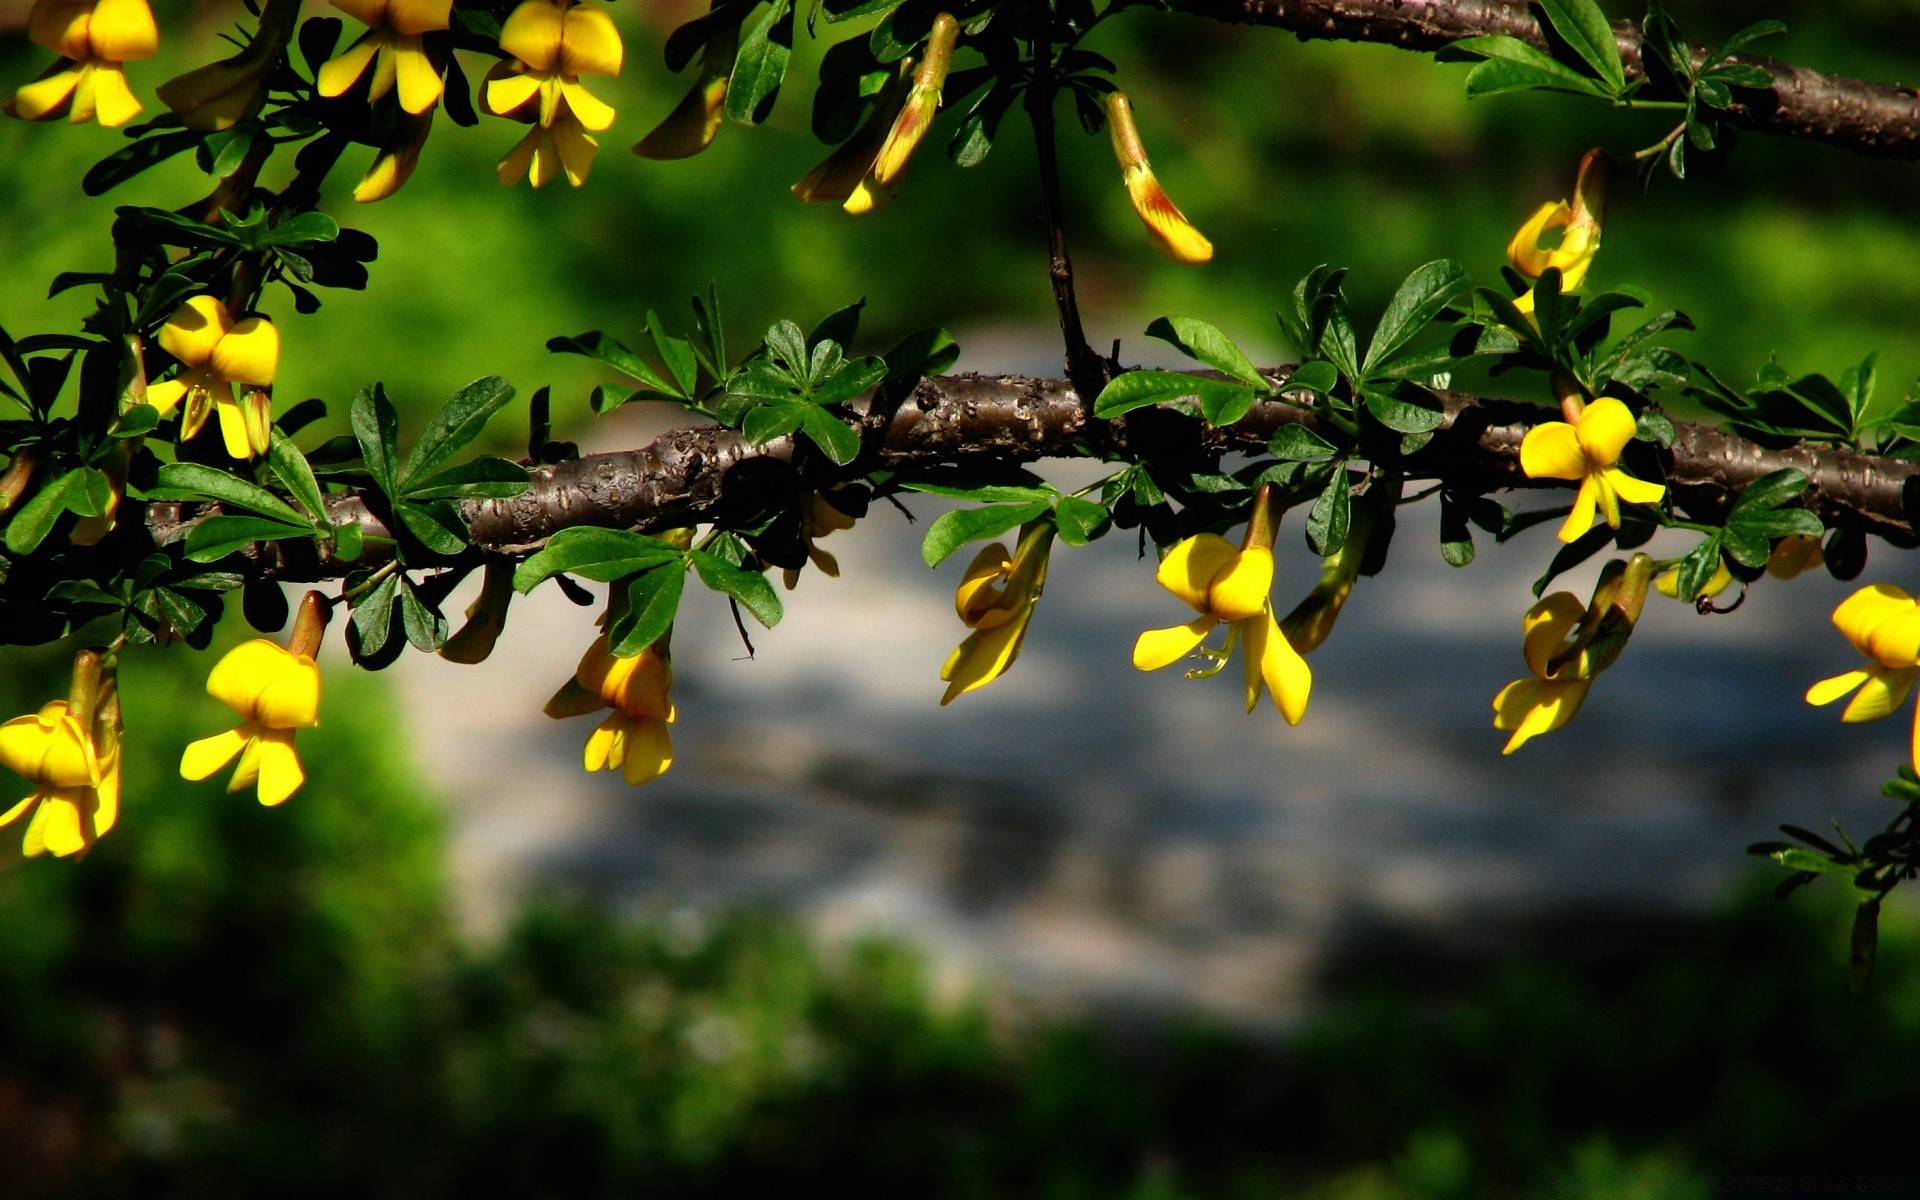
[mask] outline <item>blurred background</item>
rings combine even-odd
[[[832,538],[843,578],[808,575],[749,657],[722,605],[692,595],[675,634],[678,762],[645,790],[578,769],[589,724],[539,715],[592,635],[591,616],[548,588],[516,607],[494,659],[477,669],[410,654],[379,676],[328,661],[322,727],[300,735],[311,782],[277,812],[175,777],[179,746],[228,723],[202,684],[215,653],[131,654],[123,668],[130,732],[123,823],[85,862],[21,861],[10,830],[0,844],[0,1195],[738,1196],[809,1183],[853,1195],[1092,1197],[1690,1197],[1751,1185],[1801,1195],[1843,1178],[1902,1194],[1920,1016],[1920,927],[1909,904],[1890,909],[1871,990],[1846,991],[1847,896],[1831,881],[1780,905],[1742,848],[1785,820],[1870,834],[1893,814],[1876,787],[1906,756],[1905,719],[1849,728],[1799,700],[1808,682],[1854,665],[1826,616],[1851,588],[1820,575],[1762,583],[1733,617],[1658,600],[1574,726],[1502,759],[1488,700],[1520,673],[1519,621],[1554,543],[1546,526],[1456,572],[1439,560],[1431,508],[1406,511],[1388,574],[1362,586],[1322,651],[1306,724],[1238,712],[1234,686],[1132,671],[1131,639],[1179,616],[1125,535],[1060,554],[1018,667],[944,710],[937,669],[964,631],[950,611],[959,564],[926,571],[915,545],[936,504],[913,503]],[[1029,138],[1012,119],[988,160],[967,173],[924,150],[899,203],[863,219],[795,203],[786,187],[824,152],[807,133],[809,45],[765,128],[728,127],[700,159],[655,165],[626,153],[684,90],[659,62],[664,34],[699,5],[620,2],[627,70],[589,86],[620,110],[587,188],[501,189],[491,169],[521,127],[438,123],[415,178],[391,201],[353,206],[354,157],[329,187],[328,210],[382,241],[368,293],[330,292],[313,318],[269,294],[285,343],[278,397],[326,399],[333,434],[356,387],[383,378],[412,426],[474,375],[554,387],[556,417],[585,450],[639,446],[674,418],[639,406],[592,418],[593,366],[543,350],[549,335],[685,323],[686,297],[716,280],[736,344],[866,297],[865,351],[932,323],[956,334],[963,370],[1058,373]],[[1069,233],[1091,339],[1138,363],[1166,361],[1140,331],[1161,313],[1209,318],[1267,362],[1289,359],[1270,312],[1314,264],[1340,263],[1368,320],[1411,266],[1451,256],[1491,283],[1513,227],[1566,189],[1588,145],[1628,154],[1665,133],[1660,114],[1617,113],[1567,97],[1461,98],[1464,70],[1426,57],[1138,12],[1101,30],[1164,184],[1218,248],[1213,263],[1183,270],[1158,259],[1128,207],[1104,137],[1066,136]],[[1702,326],[1674,344],[1730,379],[1766,360],[1834,374],[1877,348],[1882,389],[1920,373],[1920,264],[1911,167],[1753,137],[1717,173],[1617,185],[1593,285],[1640,284]],[[118,132],[0,120],[0,324],[15,334],[71,328],[89,305],[84,291],[43,299],[58,271],[103,269],[115,204],[183,205],[210,185],[182,158],[94,200],[76,182]],[[1768,49],[1799,64],[1887,81],[1919,75],[1920,13],[1894,0],[1674,0],[1674,17],[1699,42],[1765,16],[1790,23]],[[128,69],[136,94],[209,57],[239,5],[161,3],[162,57]],[[9,653],[0,691],[9,714],[61,693],[68,647]],[[0,0],[0,90],[38,73],[21,0]],[[1279,602],[1317,573],[1298,535],[1284,531]],[[525,408],[495,419],[496,449],[516,454]],[[1881,547],[1868,578],[1913,583]]]

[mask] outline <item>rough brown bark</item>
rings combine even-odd
[[[1467,37],[1494,35],[1514,36],[1543,48],[1548,44],[1535,12],[1525,4],[1504,0],[1178,0],[1178,8],[1226,22],[1271,26],[1292,32],[1302,39],[1332,39],[1382,43],[1412,50],[1431,51]],[[1771,91],[1739,91],[1738,102],[1724,112],[1733,123],[1759,132],[1810,139],[1865,154],[1910,159],[1920,157],[1920,89],[1830,75],[1762,57],[1739,55],[1733,60],[1764,68],[1775,82]],[[1615,22],[1616,36],[1629,80],[1643,77],[1640,29],[1632,21]],[[1706,51],[1695,46],[1696,59]]]
[[[903,399],[868,397],[856,403],[865,449],[859,461],[843,471],[787,437],[753,448],[737,431],[711,426],[676,429],[637,450],[597,454],[533,471],[533,488],[513,499],[470,502],[463,509],[478,551],[507,557],[532,553],[560,529],[583,525],[654,530],[713,520],[733,505],[752,507],[780,490],[825,483],[869,470],[973,461],[1025,462],[1080,454],[1172,448],[1200,456],[1260,451],[1283,424],[1316,425],[1311,412],[1287,402],[1261,402],[1239,424],[1216,430],[1151,409],[1111,422],[1094,420],[1068,381],[1015,376],[956,375],[923,380]],[[1903,492],[1920,465],[1826,447],[1769,449],[1711,427],[1682,422],[1668,459],[1668,481],[1683,511],[1704,521],[1720,517],[1745,486],[1776,469],[1798,468],[1812,481],[1803,503],[1830,523],[1848,524],[1911,544]],[[1444,478],[1454,487],[1484,492],[1517,487],[1569,487],[1560,481],[1527,479],[1519,469],[1519,449],[1528,427],[1558,415],[1543,407],[1442,392],[1447,421],[1430,445],[1405,463],[1408,479]],[[314,556],[308,543],[271,543],[252,556],[256,573],[290,580],[343,576],[350,565]],[[151,504],[144,519],[156,543],[181,537],[196,515],[177,504]],[[342,494],[331,501],[335,523],[358,521],[369,535],[390,536],[388,528],[359,496]],[[1283,382],[1287,367],[1269,376]]]

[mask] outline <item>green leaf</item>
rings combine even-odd
[[[678,563],[659,567],[641,574],[630,583],[627,590],[628,610],[610,625],[608,633],[613,654],[618,657],[632,657],[658,641],[672,625],[685,587],[685,571]]]
[[[879,384],[888,376],[888,366],[881,360],[870,356],[843,362],[825,381],[817,384],[812,399],[814,404],[821,407],[831,407],[841,405],[866,393]]]
[[[7,549],[17,555],[29,554],[38,547],[66,511],[69,494],[83,486],[80,472],[67,472],[47,482],[15,512],[7,527],[4,539]]]
[[[806,339],[797,325],[789,320],[781,320],[768,329],[764,342],[771,355],[793,372],[804,373],[810,361]]]
[[[554,337],[547,342],[547,349],[552,352],[576,354],[592,359],[644,384],[648,389],[664,394],[672,394],[672,386],[637,354],[616,339],[596,330],[571,337]]]
[[[1254,365],[1224,333],[1214,326],[1198,319],[1182,317],[1162,317],[1152,322],[1145,331],[1146,335],[1166,341],[1191,358],[1254,387],[1264,388],[1267,384]]]
[[[324,496],[308,461],[293,440],[274,428],[269,453],[269,466],[276,478],[307,510],[308,515],[314,522],[324,522],[327,514]]]
[[[1606,96],[1605,90],[1594,81],[1563,65],[1529,43],[1503,35],[1464,38],[1447,46],[1442,57],[1452,59],[1467,55],[1478,56],[1486,60],[1476,65],[1467,77],[1466,89],[1469,99],[1535,88],[1568,91],[1587,95]]]
[[[634,532],[583,526],[564,529],[551,536],[545,547],[517,566],[512,585],[523,594],[553,575],[567,573],[598,582],[609,582],[682,559],[682,551],[661,540]]]
[[[1204,408],[1210,401],[1217,407],[1251,391],[1245,385],[1223,380],[1203,378],[1178,372],[1151,370],[1126,372],[1108,383],[1095,402],[1095,416],[1103,418],[1112,418],[1142,407],[1191,398]]]
[[[1698,596],[1711,581],[1721,564],[1721,552],[1724,541],[1722,533],[1716,532],[1705,539],[1679,563],[1676,581],[1676,593],[1684,598]]]
[[[990,484],[980,485],[948,484],[935,481],[902,479],[898,483],[903,487],[917,492],[980,503],[1050,503],[1055,493],[1047,487]]]
[[[675,392],[681,398],[691,397],[697,383],[698,361],[691,342],[667,334],[657,314],[651,308],[647,314],[647,328],[657,352],[678,386]]]
[[[1855,869],[1855,864],[1848,862],[1839,862],[1816,852],[1796,847],[1790,847],[1771,852],[1768,857],[1783,867],[1793,870],[1820,874],[1849,873]]]
[[[1739,519],[1743,515],[1777,508],[1803,494],[1809,485],[1808,476],[1796,469],[1789,468],[1773,472],[1750,484],[1742,491],[1729,513],[1729,520]]]
[[[1301,425],[1291,424],[1280,427],[1269,442],[1269,454],[1285,461],[1304,462],[1319,461],[1331,458],[1337,453],[1336,448],[1315,432]]]
[[[357,522],[349,521],[332,527],[331,532],[335,555],[343,562],[357,562],[361,555],[364,547],[364,532]]]
[[[701,343],[697,348],[702,353],[709,372],[716,380],[725,376],[729,364],[727,359],[721,309],[717,294],[717,284],[710,281],[706,297],[694,296],[691,302],[694,313],[696,333]]]
[[[398,416],[380,384],[376,383],[360,390],[350,410],[350,421],[355,438],[359,445],[366,468],[382,491],[391,497],[397,495],[396,473]]]
[[[762,626],[770,628],[778,624],[783,615],[782,602],[764,574],[742,568],[715,555],[702,551],[692,551],[689,555],[695,570],[708,587],[731,597],[750,613]]]
[[[858,433],[833,415],[815,406],[807,405],[802,408],[801,426],[809,438],[837,465],[848,465],[860,454],[861,439]]]
[[[786,72],[793,42],[794,23],[791,0],[774,0],[768,10],[741,41],[725,96],[725,114],[736,123],[755,125],[766,119],[776,99]]]
[[[1110,525],[1110,516],[1107,509],[1098,503],[1076,496],[1062,496],[1055,507],[1055,522],[1061,540],[1069,546],[1081,546],[1102,535]]]
[[[393,507],[406,529],[432,553],[445,556],[456,555],[467,546],[467,531],[456,509],[445,500],[433,500],[422,503],[409,500],[395,500]]]
[[[1366,408],[1380,424],[1392,431],[1404,434],[1429,433],[1441,427],[1445,419],[1444,414],[1438,408],[1410,402],[1394,394],[1377,389],[1370,388],[1362,394]]]
[[[1607,86],[1611,95],[1617,96],[1625,90],[1624,68],[1612,28],[1596,0],[1537,0],[1554,28]]]
[[[465,386],[443,405],[413,447],[398,480],[399,495],[412,495],[415,485],[437,470],[455,454],[478,437],[492,415],[511,400],[515,393],[512,386],[500,376],[487,376]]]
[[[313,528],[304,524],[293,524],[252,516],[214,515],[196,523],[185,538],[186,557],[193,562],[211,562],[257,542],[314,535]]]
[[[403,579],[400,591],[400,602],[403,630],[408,641],[422,652],[431,653],[439,649],[448,638],[448,622],[440,610],[419,599],[415,588]]]
[[[1323,360],[1314,360],[1303,363],[1291,372],[1283,386],[1283,390],[1303,389],[1323,394],[1330,392],[1339,384],[1339,373],[1333,365]]]
[[[1249,412],[1256,399],[1256,391],[1250,387],[1233,385],[1222,389],[1208,388],[1201,392],[1199,399],[1202,414],[1209,424],[1217,428],[1224,428],[1237,422]]]
[[[405,497],[415,500],[442,499],[500,499],[520,495],[530,488],[530,476],[524,467],[499,457],[482,456],[456,465],[405,489]]]
[[[1443,490],[1440,499],[1439,525],[1442,557],[1449,566],[1457,568],[1469,565],[1475,558],[1476,550],[1469,521],[1469,504],[1456,500],[1451,493]]]
[[[295,214],[281,221],[259,239],[259,246],[291,246],[309,243],[335,241],[341,229],[332,217],[316,211],[307,211]]]
[[[202,496],[242,508],[269,518],[293,525],[310,525],[312,521],[266,489],[222,470],[196,463],[172,463],[161,467],[157,473],[157,491]]]
[[[926,328],[910,333],[883,356],[887,382],[913,380],[940,375],[951,369],[960,356],[960,348],[946,330],[939,328]]]
[[[393,629],[394,605],[399,582],[398,574],[389,574],[364,595],[352,609],[352,623],[359,637],[358,658],[362,660],[374,658],[386,647]]]
[[[1314,553],[1324,557],[1337,553],[1345,544],[1350,531],[1351,517],[1350,481],[1345,465],[1336,465],[1326,487],[1316,499],[1309,513],[1306,528],[1307,543]]]
[[[1379,322],[1361,368],[1362,375],[1369,374],[1413,338],[1447,306],[1468,290],[1467,274],[1460,265],[1449,260],[1436,260],[1417,268],[1400,285]]]
[[[1037,517],[1049,507],[1045,501],[1027,504],[987,506],[957,510],[944,514],[932,523],[923,539],[922,557],[929,567],[936,567],[964,544],[998,536]]]
[[[151,433],[158,425],[160,418],[158,410],[148,404],[138,404],[128,409],[120,415],[114,424],[111,434],[112,438],[121,439],[144,436]]]

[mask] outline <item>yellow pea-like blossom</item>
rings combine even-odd
[[[112,672],[103,668],[100,654],[84,650],[75,660],[72,699],[51,702],[36,712],[0,724],[0,764],[27,779],[34,786],[30,794],[0,814],[0,828],[26,817],[23,851],[28,858],[47,853],[62,857],[86,851],[117,822],[121,787],[119,699]]]
[[[369,28],[366,34],[319,69],[316,82],[319,95],[333,98],[344,94],[373,68],[367,98],[371,103],[396,90],[401,109],[416,116],[429,112],[438,102],[444,90],[442,75],[422,46],[422,34],[450,29],[452,0],[332,0],[333,4]]]
[[[123,126],[143,110],[124,78],[123,63],[154,57],[158,48],[158,31],[147,0],[36,0],[28,17],[29,40],[62,56],[36,80],[22,86],[2,107],[9,115],[36,122],[64,117],[75,124],[95,120],[105,127]]]
[[[930,128],[940,106],[943,88],[960,31],[952,16],[942,12],[934,17],[922,59],[915,69],[911,86],[867,172],[843,203],[844,211],[858,216],[890,201],[916,149]]]
[[[1594,678],[1616,660],[1642,611],[1654,563],[1646,554],[1635,554],[1629,561],[1610,561],[1602,571],[1592,601],[1584,606],[1572,592],[1553,593],[1535,604],[1523,618],[1523,655],[1533,678],[1514,681],[1503,687],[1493,700],[1495,729],[1512,734],[1502,752],[1511,755],[1532,738],[1561,728],[1574,718],[1585,700]]]
[[[1883,719],[1904,704],[1920,672],[1920,602],[1899,587],[1877,583],[1857,591],[1837,607],[1831,621],[1857,652],[1871,660],[1871,665],[1817,682],[1805,693],[1808,704],[1825,706],[1851,694],[1853,698],[1842,713],[1842,722],[1853,723]],[[1920,762],[1920,712],[1917,712],[1911,751],[1914,762]]]
[[[973,630],[948,656],[939,677],[949,685],[940,702],[944,706],[960,696],[985,686],[1003,674],[1016,661],[1036,604],[1043,593],[1055,529],[1051,522],[1042,520],[1025,528],[1012,556],[997,542],[976,553],[955,593],[955,608],[962,622]]]
[[[1513,269],[1528,280],[1536,280],[1551,267],[1560,270],[1562,294],[1579,289],[1600,246],[1606,203],[1608,160],[1603,151],[1590,150],[1581,160],[1572,201],[1561,200],[1545,203],[1517,230],[1506,251]],[[1535,306],[1532,288],[1514,301],[1517,310],[1531,318]],[[1545,248],[1541,241],[1554,230],[1564,231],[1557,247]]]
[[[147,401],[164,417],[183,404],[180,435],[183,441],[198,435],[210,411],[217,411],[227,454],[236,459],[248,459],[269,449],[271,432],[271,401],[266,391],[276,376],[280,346],[277,328],[263,316],[250,316],[236,321],[225,303],[205,295],[189,299],[170,317],[158,335],[159,345],[182,364],[176,378],[147,386]],[[235,386],[245,389],[244,398],[236,398]]]
[[[203,133],[224,131],[257,114],[266,101],[268,78],[293,34],[299,16],[300,0],[267,0],[256,32],[239,54],[192,70],[161,85],[155,93],[189,128]]]
[[[232,793],[256,783],[259,803],[269,806],[281,804],[303,785],[306,778],[293,744],[296,730],[317,726],[321,676],[315,661],[328,616],[326,605],[318,593],[309,592],[302,602],[287,648],[265,639],[248,640],[227,653],[208,676],[207,691],[242,717],[241,726],[191,743],[183,753],[179,772],[188,781],[204,780],[239,758],[227,790]]]
[[[660,777],[672,766],[673,758],[669,726],[678,715],[669,694],[673,676],[664,638],[631,657],[613,656],[607,636],[602,634],[588,648],[573,677],[551,698],[543,711],[552,718],[563,719],[608,708],[612,710],[588,738],[583,760],[586,771],[621,770],[627,784],[638,786]]]
[[[841,510],[830,500],[825,492],[812,492],[802,504],[800,538],[808,558],[814,567],[827,577],[837,579],[840,575],[837,559],[829,552],[818,547],[817,540],[836,532],[854,528],[856,517]],[[797,585],[801,570],[796,568],[784,568],[783,584],[790,591]]]
[[[1665,488],[1630,476],[1615,465],[1636,431],[1635,417],[1625,404],[1610,396],[1586,405],[1575,423],[1551,421],[1534,426],[1526,435],[1521,446],[1521,466],[1527,477],[1575,480],[1581,482],[1571,510],[1557,536],[1564,542],[1573,542],[1591,529],[1597,509],[1614,529],[1620,525],[1619,503],[1655,504],[1665,496]]]
[[[633,148],[634,153],[644,158],[662,161],[683,159],[699,153],[711,145],[721,125],[728,84],[737,54],[738,27],[731,27],[708,42],[703,49],[698,72],[692,86],[675,108]]]
[[[1140,137],[1128,97],[1116,90],[1107,96],[1106,110],[1113,147],[1132,206],[1162,253],[1177,263],[1192,265],[1210,261],[1214,247],[1181,212],[1156,179]]]
[[[1299,724],[1307,711],[1312,677],[1309,665],[1280,629],[1272,613],[1270,595],[1274,572],[1271,487],[1262,487],[1240,548],[1215,533],[1202,533],[1181,541],[1169,551],[1156,572],[1156,581],[1201,615],[1184,625],[1145,631],[1136,641],[1131,662],[1144,672],[1165,668],[1195,652],[1220,623],[1229,624],[1228,642],[1224,650],[1204,652],[1222,666],[1237,646],[1243,656],[1247,711],[1252,713],[1265,689],[1288,724]],[[1190,678],[1215,674],[1217,666],[1189,672]]]
[[[490,69],[481,88],[481,107],[488,113],[532,124],[526,136],[499,162],[498,175],[505,186],[527,177],[537,189],[563,172],[576,188],[585,182],[599,146],[591,134],[611,127],[616,111],[593,95],[579,80],[582,75],[618,76],[623,63],[623,44],[608,11],[597,6],[542,0],[525,0],[509,16],[502,29],[499,46],[512,57]]]

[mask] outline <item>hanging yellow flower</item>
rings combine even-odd
[[[1201,615],[1187,624],[1142,632],[1133,650],[1132,664],[1142,672],[1162,669],[1196,652],[1221,622],[1230,625],[1225,648],[1203,652],[1216,665],[1190,672],[1189,677],[1206,677],[1218,672],[1238,647],[1243,656],[1247,710],[1252,713],[1264,688],[1289,724],[1299,724],[1308,709],[1312,670],[1278,626],[1272,614],[1270,594],[1274,572],[1271,486],[1262,486],[1240,548],[1216,534],[1204,533],[1181,541],[1169,551],[1156,572],[1156,581]]]
[[[1193,265],[1210,261],[1214,248],[1165,193],[1154,174],[1139,135],[1128,97],[1118,90],[1107,96],[1106,108],[1114,152],[1123,173],[1123,180],[1133,207],[1161,252],[1177,263]]]
[[[849,214],[863,214],[891,200],[914,152],[930,128],[942,101],[942,91],[959,33],[958,25],[949,14],[939,13],[932,22],[924,54],[913,75],[913,82],[866,174],[842,205]]]
[[[1573,593],[1555,592],[1534,605],[1523,618],[1523,655],[1533,678],[1508,683],[1493,699],[1495,729],[1512,734],[1502,752],[1511,755],[1532,738],[1562,728],[1579,712],[1595,677],[1617,659],[1642,611],[1654,563],[1646,554],[1635,554],[1629,561],[1611,560],[1602,571],[1591,602],[1584,606]]]
[[[36,122],[64,117],[75,124],[97,119],[103,127],[118,127],[133,119],[143,109],[126,82],[122,64],[155,56],[159,34],[147,0],[35,0],[28,21],[29,40],[62,56],[35,81],[22,86],[2,107],[10,115]]]
[[[271,401],[265,390],[276,377],[280,340],[275,326],[264,317],[252,316],[236,321],[225,304],[204,294],[187,300],[162,327],[157,340],[182,366],[175,379],[148,385],[147,400],[164,417],[184,402],[180,435],[183,441],[198,435],[210,411],[218,411],[226,452],[235,459],[248,459],[269,449],[271,429]],[[235,398],[235,385],[245,389],[245,398]]]
[[[445,89],[441,74],[423,48],[422,34],[449,29],[452,0],[332,0],[333,4],[367,26],[369,30],[346,51],[321,66],[315,83],[321,97],[338,97],[352,88],[373,67],[373,75],[367,97],[371,103],[396,90],[401,109],[415,116],[426,113],[436,105]]]
[[[87,850],[116,823],[121,789],[120,707],[113,675],[95,651],[84,651],[75,657],[73,699],[50,702],[37,712],[0,723],[0,764],[26,778],[35,788],[29,795],[0,814],[0,828],[27,817],[22,853],[31,858],[48,852],[60,858]]]
[[[800,539],[813,566],[829,578],[839,578],[839,565],[833,554],[818,547],[817,540],[854,527],[857,519],[835,506],[824,492],[813,492],[802,502]],[[797,586],[800,574],[799,568],[784,568],[783,584],[789,591]],[[840,488],[827,489],[838,492]]]
[[[200,782],[239,758],[227,790],[231,793],[257,783],[258,802],[271,807],[282,803],[303,785],[306,777],[293,745],[296,730],[317,726],[321,679],[314,657],[318,652],[328,615],[326,605],[318,593],[309,592],[303,600],[286,649],[266,639],[248,640],[227,653],[208,676],[207,691],[242,717],[241,726],[191,743],[183,753],[180,770],[183,779]]]
[[[1810,705],[1825,706],[1850,694],[1854,696],[1842,714],[1842,722],[1853,723],[1883,719],[1904,704],[1920,672],[1920,602],[1900,588],[1887,584],[1875,584],[1857,591],[1838,606],[1831,617],[1835,626],[1857,651],[1872,661],[1870,666],[1823,680],[1810,687],[1805,698]],[[1911,755],[1920,764],[1920,712],[1916,713]]]
[[[913,59],[904,58],[896,65],[895,72],[876,96],[865,120],[855,135],[839,146],[791,187],[793,194],[805,203],[845,203],[863,182],[888,138],[913,86]]]
[[[1665,496],[1665,487],[1634,478],[1616,467],[1622,452],[1635,435],[1636,423],[1631,411],[1617,399],[1605,397],[1585,406],[1576,423],[1552,421],[1535,425],[1526,435],[1521,446],[1521,466],[1527,477],[1581,481],[1569,514],[1557,535],[1562,542],[1574,542],[1592,527],[1597,508],[1612,528],[1620,527],[1620,503],[1655,504]]]
[[[621,770],[627,784],[638,786],[660,777],[672,766],[673,758],[669,726],[678,715],[669,694],[673,676],[663,640],[625,659],[612,654],[607,636],[602,634],[589,646],[574,675],[550,700],[543,710],[549,717],[560,719],[592,713],[602,708],[612,709],[586,742],[583,761],[586,771]]]
[[[972,560],[955,594],[955,608],[962,622],[974,631],[947,657],[939,677],[949,685],[940,702],[944,706],[963,694],[982,688],[1004,673],[1016,661],[1035,607],[1043,591],[1055,529],[1050,520],[1033,523],[1024,529],[1013,556],[998,542],[982,549]]]
[[[622,66],[623,45],[609,13],[600,7],[553,0],[525,0],[509,16],[502,29],[499,45],[513,58],[490,68],[481,88],[482,107],[487,113],[533,124],[524,138],[499,162],[498,175],[505,186],[527,177],[537,189],[563,172],[574,187],[584,184],[599,146],[590,133],[608,129],[616,111],[592,95],[580,81],[582,75],[618,76]]]
[[[1580,163],[1573,200],[1545,202],[1517,231],[1507,247],[1507,257],[1514,270],[1529,280],[1536,280],[1550,268],[1557,268],[1561,275],[1560,292],[1571,293],[1580,287],[1600,246],[1606,201],[1608,160],[1603,151],[1590,149]],[[1535,306],[1532,288],[1514,301],[1520,312],[1531,318]],[[1555,229],[1564,231],[1557,246],[1547,249],[1541,241]]]

